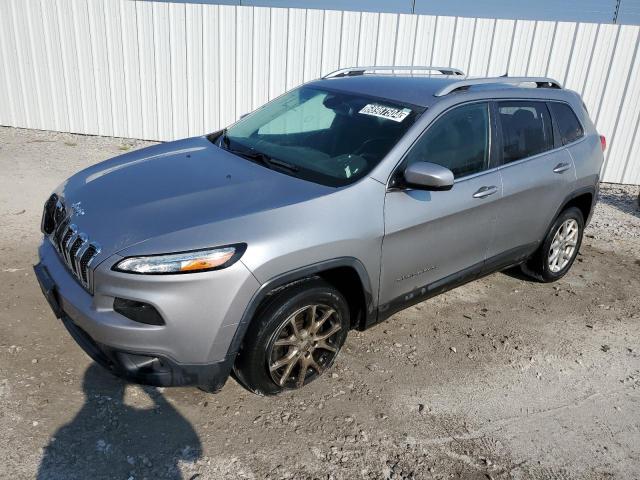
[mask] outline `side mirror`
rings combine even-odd
[[[448,190],[453,187],[454,179],[454,175],[452,171],[442,166],[433,163],[425,162],[415,162],[406,168],[404,172],[404,176],[407,186],[419,189],[432,190]]]

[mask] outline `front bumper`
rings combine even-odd
[[[222,387],[230,372],[236,352],[230,347],[244,310],[259,284],[240,261],[225,270],[178,276],[149,276],[112,272],[109,267],[112,262],[99,265],[95,271],[95,292],[93,296],[83,289],[65,267],[54,248],[45,240],[40,248],[40,263],[33,267],[43,292],[57,317],[61,319],[70,334],[89,356],[113,373],[134,382],[159,386],[198,385],[212,391]],[[123,316],[113,310],[113,300],[117,297],[146,302],[154,306],[165,320],[165,325],[150,325],[138,323]]]
[[[94,361],[114,374],[131,382],[161,387],[197,385],[213,392],[220,390],[224,385],[231,371],[234,359],[234,354],[223,361],[207,365],[193,365],[179,364],[167,358],[150,354],[141,355],[112,348],[95,342],[86,332],[76,325],[68,315],[63,314],[61,318],[63,324],[70,334],[78,344]]]

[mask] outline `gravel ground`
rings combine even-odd
[[[351,332],[344,349],[331,372],[301,391],[267,399],[248,393],[231,380],[219,394],[211,395],[192,388],[156,389],[125,384],[91,363],[52,315],[37,286],[31,269],[40,237],[38,229],[42,204],[51,190],[74,171],[127,150],[147,146],[146,142],[0,128],[0,295],[0,478],[15,479],[228,479],[385,479],[640,479],[640,227],[639,188],[602,185],[601,197],[578,259],[569,275],[555,284],[532,283],[513,272],[495,274],[410,308],[366,332]]]

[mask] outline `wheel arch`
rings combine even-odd
[[[589,189],[572,196],[569,200],[567,200],[558,214],[570,207],[577,207],[582,212],[585,225],[587,225],[593,211],[595,195],[593,190]]]
[[[246,307],[240,322],[229,347],[227,357],[235,356],[239,351],[249,326],[254,320],[259,309],[275,294],[294,285],[316,278],[321,278],[337,288],[345,297],[349,305],[352,327],[362,329],[372,322],[371,318],[376,315],[373,300],[374,296],[369,275],[361,261],[353,257],[342,257],[320,262],[292,270],[273,278],[261,285]]]
[[[597,190],[595,186],[590,186],[578,189],[569,194],[564,200],[553,216],[545,233],[545,237],[558,216],[566,209],[575,206],[583,213],[584,225],[586,227],[593,212],[597,198]]]

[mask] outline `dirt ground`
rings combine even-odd
[[[368,331],[351,333],[335,366],[326,376],[300,391],[269,399],[250,394],[232,380],[215,396],[192,388],[157,389],[128,385],[93,365],[54,317],[39,290],[31,268],[36,259],[41,208],[50,191],[74,171],[127,150],[146,146],[145,142],[0,128],[0,478],[7,479],[252,479],[377,479],[381,478],[542,479],[640,479],[640,210],[637,205],[638,187],[603,186],[603,195],[577,261],[569,275],[555,284],[531,283],[515,273],[498,273],[411,308]]]

